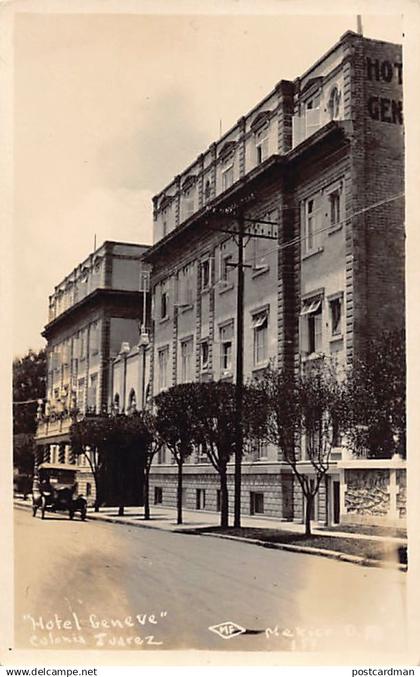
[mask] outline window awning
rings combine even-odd
[[[301,316],[304,315],[315,313],[319,310],[321,306],[322,300],[321,298],[312,299],[314,298],[307,300],[303,302],[301,312]]]
[[[230,323],[220,328],[220,339],[221,341],[225,341],[232,340],[233,338],[233,323]]]
[[[263,311],[252,317],[252,329],[261,328],[267,323],[268,315],[267,311]]]

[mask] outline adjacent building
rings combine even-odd
[[[70,447],[69,430],[76,411],[78,418],[108,412],[113,389],[111,365],[121,350],[121,346],[139,344],[141,324],[146,323],[150,312],[148,305],[149,271],[141,259],[147,248],[143,245],[106,241],[58,284],[49,299],[49,318],[42,335],[47,339],[47,391],[45,404],[39,407],[39,419],[36,437],[39,461],[78,465],[78,489],[93,502],[95,495],[95,487],[86,457],[75,458]],[[121,412],[126,410],[129,393],[120,391],[112,404]],[[135,396],[140,398],[144,383],[137,383]]]
[[[348,32],[304,74],[292,81],[282,80],[265,98],[154,197],[154,244],[143,257],[152,268],[152,343],[148,350],[149,394],[154,395],[176,383],[212,379],[234,379],[236,355],[236,267],[238,247],[230,231],[236,231],[239,217],[245,226],[244,357],[245,377],[254,377],[272,361],[278,366],[300,370],[323,354],[332,355],[344,366],[363,353],[366,340],[388,329],[404,327],[404,174],[401,47]],[[317,497],[313,518],[329,525],[343,521],[398,521],[405,517],[405,467],[401,459],[375,461],[353,459],[338,437],[328,476]],[[243,459],[242,512],[302,521],[304,497],[277,449],[259,444]],[[184,504],[187,508],[219,510],[218,477],[199,450],[185,467]],[[162,452],[150,476],[156,504],[176,505],[176,472],[169,453]],[[300,464],[304,473],[312,473],[303,444]],[[130,353],[120,358],[128,364]]]

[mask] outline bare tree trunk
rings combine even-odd
[[[99,512],[100,505],[101,501],[99,493],[99,483],[97,475],[97,474],[96,470],[93,474],[95,485],[95,495],[94,512]]]
[[[228,528],[228,495],[227,478],[227,474],[226,469],[220,470],[220,479],[221,501],[221,516],[220,523],[221,527]]]
[[[89,455],[85,452],[83,452],[90,466],[92,474],[94,479],[95,487],[95,492],[94,513],[99,512],[100,505],[101,501],[99,493],[99,482],[98,463],[98,459],[96,455],[98,453],[96,448],[94,452],[95,456],[95,463],[93,463]]]
[[[144,474],[144,519],[149,521],[150,517],[150,511],[149,488],[149,469],[146,468]]]
[[[182,524],[182,478],[183,480],[182,472],[183,468],[182,467],[182,461],[178,461],[178,476],[177,499],[177,524]]]
[[[306,498],[305,505],[305,535],[310,537],[311,533],[311,518],[312,508],[314,501],[314,497],[310,492],[304,497]]]

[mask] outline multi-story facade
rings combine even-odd
[[[263,100],[154,198],[154,243],[144,258],[152,266],[153,342],[150,358],[150,379],[153,395],[173,384],[197,380],[234,378],[236,354],[236,277],[237,245],[228,231],[237,229],[237,215],[244,219],[245,230],[244,351],[244,378],[256,376],[273,359],[279,368],[302,369],[322,354],[332,355],[344,366],[362,353],[366,340],[388,329],[404,326],[404,184],[401,47],[347,32],[333,48],[294,82],[282,80]],[[333,450],[331,467],[317,497],[314,518],[326,524],[343,520],[398,520],[405,515],[405,469],[401,460],[357,461],[339,445]],[[277,449],[258,446],[243,459],[242,512],[298,520],[304,516],[301,490]],[[221,505],[217,478],[206,458],[197,453],[185,467],[185,507],[215,510]],[[169,454],[162,453],[149,479],[157,502],[174,506],[176,498],[176,473]],[[300,464],[303,472],[312,473],[303,444]],[[379,496],[373,503],[362,502],[367,493]]]
[[[69,431],[75,411],[79,417],[107,412],[109,408],[110,394],[113,390],[111,365],[124,342],[139,343],[140,324],[149,313],[149,307],[143,308],[148,296],[149,273],[147,264],[143,264],[142,257],[147,248],[143,245],[106,241],[57,285],[49,300],[49,318],[42,335],[47,339],[47,390],[45,408],[40,407],[36,441],[38,448],[38,460],[56,463],[77,464],[79,471],[77,478],[79,490],[93,502],[96,489],[85,457],[75,459],[70,446]],[[119,409],[124,410],[124,402]]]

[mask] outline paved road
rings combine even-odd
[[[373,569],[313,556],[272,550],[252,545],[202,536],[179,534],[106,523],[71,521],[63,516],[49,514],[48,520],[33,519],[29,511],[15,510],[15,536],[16,648],[31,647],[65,649],[137,649],[284,650],[396,649],[403,633],[405,574],[394,570]],[[241,625],[247,632],[225,640],[208,628],[227,621]]]

